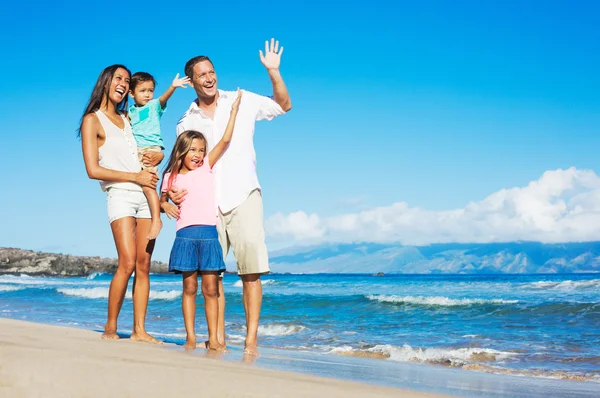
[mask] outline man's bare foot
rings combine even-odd
[[[149,240],[153,240],[157,238],[162,228],[163,224],[160,218],[159,218],[155,220],[153,218],[151,225],[147,239]]]
[[[130,338],[130,340],[138,342],[144,342],[154,344],[162,344],[162,342],[153,337],[144,331],[143,333],[133,333]]]
[[[251,345],[253,346],[246,346],[243,351],[244,355],[258,356],[260,353],[258,350],[256,345]]]
[[[117,335],[116,331],[109,330],[105,330],[101,337],[102,339],[107,340],[119,340],[119,336]]]

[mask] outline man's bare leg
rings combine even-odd
[[[145,342],[157,344],[161,342],[148,334],[145,329],[145,322],[149,296],[150,288],[149,276],[151,257],[155,242],[154,240],[148,241],[146,238],[151,225],[151,219],[137,219],[136,234],[135,232],[137,249],[135,272],[133,287],[134,323],[132,334],[130,339],[134,341]]]
[[[246,336],[244,354],[253,355],[258,355],[259,353],[257,347],[257,336],[262,300],[262,286],[260,278],[260,274],[250,274],[246,275],[240,275],[243,283],[243,295],[244,307],[246,318],[247,335]]]
[[[111,223],[111,228],[118,255],[118,267],[111,281],[108,300],[108,315],[107,320],[102,338],[116,340],[119,338],[117,334],[117,321],[126,293],[128,282],[135,268],[136,251],[135,240],[135,219],[132,217],[125,217],[116,220]]]

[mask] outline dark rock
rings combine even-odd
[[[118,260],[113,258],[103,258],[96,256],[78,256],[50,253],[37,252],[30,250],[25,250],[14,248],[0,248],[0,274],[22,274],[37,275],[60,276],[86,276],[95,272],[112,273],[117,269]],[[152,261],[151,266],[151,272],[156,273],[164,273],[168,272],[168,264],[156,261]]]

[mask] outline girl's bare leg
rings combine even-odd
[[[149,276],[151,256],[154,248],[155,240],[148,241],[147,239],[151,224],[151,219],[137,219],[137,224],[135,232],[135,239],[137,250],[135,264],[135,273],[133,285],[134,322],[131,340],[143,342],[156,343],[160,343],[158,340],[148,334],[145,329],[145,322],[149,296],[150,286]]]
[[[218,272],[201,272],[202,280],[202,291],[205,301],[205,311],[209,336],[208,348],[212,350],[223,350],[223,345],[219,343],[217,336],[219,307],[218,298]]]
[[[132,217],[125,217],[116,220],[111,223],[111,228],[118,255],[118,267],[111,281],[108,300],[108,315],[105,330],[102,336],[103,339],[118,339],[117,333],[117,321],[125,296],[128,282],[135,268],[136,258],[136,249],[134,236],[135,230],[135,219]]]
[[[183,284],[182,305],[182,309],[187,337],[184,347],[187,349],[196,349],[195,321],[196,309],[196,299],[198,287],[198,274],[197,270],[192,272],[183,272]]]
[[[219,344],[224,347],[226,346],[225,335],[225,303],[226,305],[223,284],[223,277],[218,277],[218,320],[217,337]]]

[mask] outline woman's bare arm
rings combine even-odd
[[[82,149],[86,170],[89,178],[103,181],[122,182],[130,182],[155,189],[158,178],[155,174],[145,170],[137,173],[133,172],[126,172],[108,169],[99,165],[98,143],[101,131],[101,124],[95,114],[89,114],[84,117],[81,128],[82,145]]]

